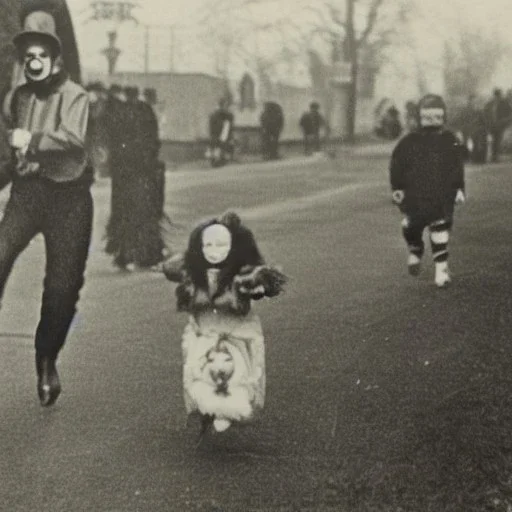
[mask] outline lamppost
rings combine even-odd
[[[108,74],[110,75],[114,74],[116,64],[119,56],[121,52],[121,50],[115,46],[115,44],[117,37],[117,31],[109,31],[107,35],[109,42],[108,46],[102,50],[102,54],[107,58],[108,66]]]
[[[118,26],[123,22],[132,21],[136,24],[139,24],[132,12],[134,8],[138,7],[138,4],[129,1],[109,0],[96,0],[89,3],[93,11],[93,15],[86,21],[94,21],[107,22],[112,28],[107,31],[108,42],[108,46],[104,48],[101,52],[107,59],[109,76],[115,72],[115,67],[121,51],[116,45],[117,33]]]

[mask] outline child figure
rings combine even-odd
[[[217,433],[226,430],[234,421],[243,422],[252,419],[257,412],[263,408],[265,396],[265,362],[264,339],[260,319],[251,309],[251,301],[278,295],[282,290],[286,280],[285,276],[278,270],[265,264],[251,231],[243,226],[238,215],[231,211],[216,219],[212,219],[197,226],[192,232],[185,253],[176,255],[165,263],[162,270],[169,280],[179,283],[176,289],[177,310],[189,313],[189,321],[185,328],[182,340],[184,398],[187,414],[199,412],[202,419],[202,433],[212,424]]]
[[[393,151],[390,166],[390,180],[393,202],[398,205],[404,216],[402,223],[402,230],[409,252],[407,263],[410,275],[418,275],[424,250],[423,233],[425,227],[429,229],[432,252],[435,265],[435,284],[439,287],[445,287],[451,280],[448,265],[448,243],[453,222],[454,204],[465,202],[465,193],[463,151],[455,135],[444,127],[446,122],[446,105],[440,96],[428,94],[418,103],[419,127],[402,138]]]

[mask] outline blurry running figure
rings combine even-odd
[[[227,161],[232,159],[234,151],[233,138],[234,115],[230,112],[228,100],[223,97],[219,103],[219,108],[212,113],[209,120],[209,125],[210,145],[207,153],[213,167],[218,167],[224,165]]]
[[[41,232],[46,248],[46,265],[40,318],[35,337],[35,357],[38,395],[42,407],[54,404],[61,392],[61,384],[56,367],[57,359],[64,345],[74,316],[82,287],[92,230],[93,206],[90,188],[93,179],[86,152],[86,136],[89,107],[88,94],[83,88],[69,79],[63,67],[63,47],[56,33],[55,19],[46,11],[33,11],[26,17],[23,31],[16,35],[13,40],[27,82],[15,88],[5,112],[10,126],[9,141],[12,150],[11,185],[10,197],[0,224],[0,297],[3,292],[14,262],[35,236]]]
[[[321,129],[327,129],[326,121],[320,112],[320,105],[316,102],[311,102],[309,111],[305,112],[302,116],[299,123],[303,133],[304,141],[304,150],[306,155],[311,155],[312,153],[321,151],[321,146],[320,133]]]
[[[410,275],[417,275],[420,270],[420,265],[424,250],[423,233],[425,228],[429,229],[432,252],[435,265],[435,284],[442,288],[451,282],[448,266],[448,243],[453,222],[454,204],[465,202],[465,193],[463,151],[455,135],[444,127],[446,122],[446,108],[443,99],[439,96],[429,94],[420,100],[418,107],[418,123],[419,129],[408,134],[398,143],[393,152],[390,165],[390,180],[393,202],[398,205],[404,216],[402,223],[403,235],[409,251],[407,263]]]

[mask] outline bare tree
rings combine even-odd
[[[331,53],[333,61],[340,59],[350,63],[350,80],[348,85],[347,132],[347,139],[353,142],[355,135],[356,117],[361,61],[363,56],[367,58],[374,64],[376,69],[382,64],[382,58],[384,51],[393,41],[399,27],[404,21],[407,11],[407,2],[393,2],[386,0],[326,0],[309,7],[309,11],[314,15],[315,20],[312,32],[320,35],[336,50]]]
[[[286,62],[292,65],[293,60],[311,65],[313,55],[316,59],[316,70],[321,56],[314,48],[317,43],[330,48],[330,62],[325,63],[325,68],[329,68],[337,59],[350,62],[351,78],[348,88],[349,97],[346,122],[348,139],[353,140],[355,131],[360,66],[362,57],[369,59],[378,67],[384,50],[391,44],[405,10],[406,0],[326,0],[296,0],[293,12],[302,16],[281,15],[280,0],[211,0],[204,12],[202,22],[208,29],[205,33],[205,40],[218,61],[217,72],[222,76],[227,77],[229,65],[234,59],[241,59],[256,69],[258,75],[269,76],[276,71],[279,63]],[[264,41],[272,37],[279,38],[281,50],[270,56],[269,47],[258,47],[259,34]],[[312,75],[312,83],[317,79]]]
[[[444,90],[448,100],[458,102],[473,94],[477,94],[489,85],[496,70],[504,57],[510,54],[510,45],[505,44],[504,39],[487,20],[475,17],[471,10],[467,10],[467,3],[463,0],[452,0],[432,15],[431,6],[422,0],[410,0],[409,8],[414,14],[414,23],[404,26],[399,43],[402,49],[407,49],[415,72],[420,94],[428,91],[432,84],[430,78],[435,75],[444,82]],[[438,49],[432,54],[429,50],[432,42],[437,43]],[[418,39],[417,32],[420,27],[422,34]]]
[[[446,92],[447,97],[451,99],[466,98],[471,95],[477,94],[490,85],[490,81],[502,59],[510,50],[509,46],[504,43],[502,39],[495,34],[491,35],[486,34],[481,28],[465,26],[460,28],[455,38],[445,43],[444,76]]]
[[[205,47],[212,57],[216,74],[226,79],[229,77],[231,67],[235,62],[242,63],[257,76],[264,79],[268,90],[270,80],[275,79],[280,64],[284,62],[290,63],[300,57],[304,58],[304,49],[302,43],[304,35],[299,24],[295,23],[290,15],[291,3],[287,12],[280,0],[211,0],[204,6],[198,25],[205,27],[202,37]],[[310,0],[296,0],[295,8],[300,9],[302,4]]]

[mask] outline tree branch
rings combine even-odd
[[[334,7],[332,4],[327,4],[326,6],[329,12],[332,21],[337,25],[346,29],[346,22],[343,18],[342,20],[341,14],[339,8]]]
[[[366,26],[361,35],[356,41],[357,49],[364,45],[373,31],[375,27],[378,17],[379,11],[383,4],[385,0],[374,0],[369,10]]]

